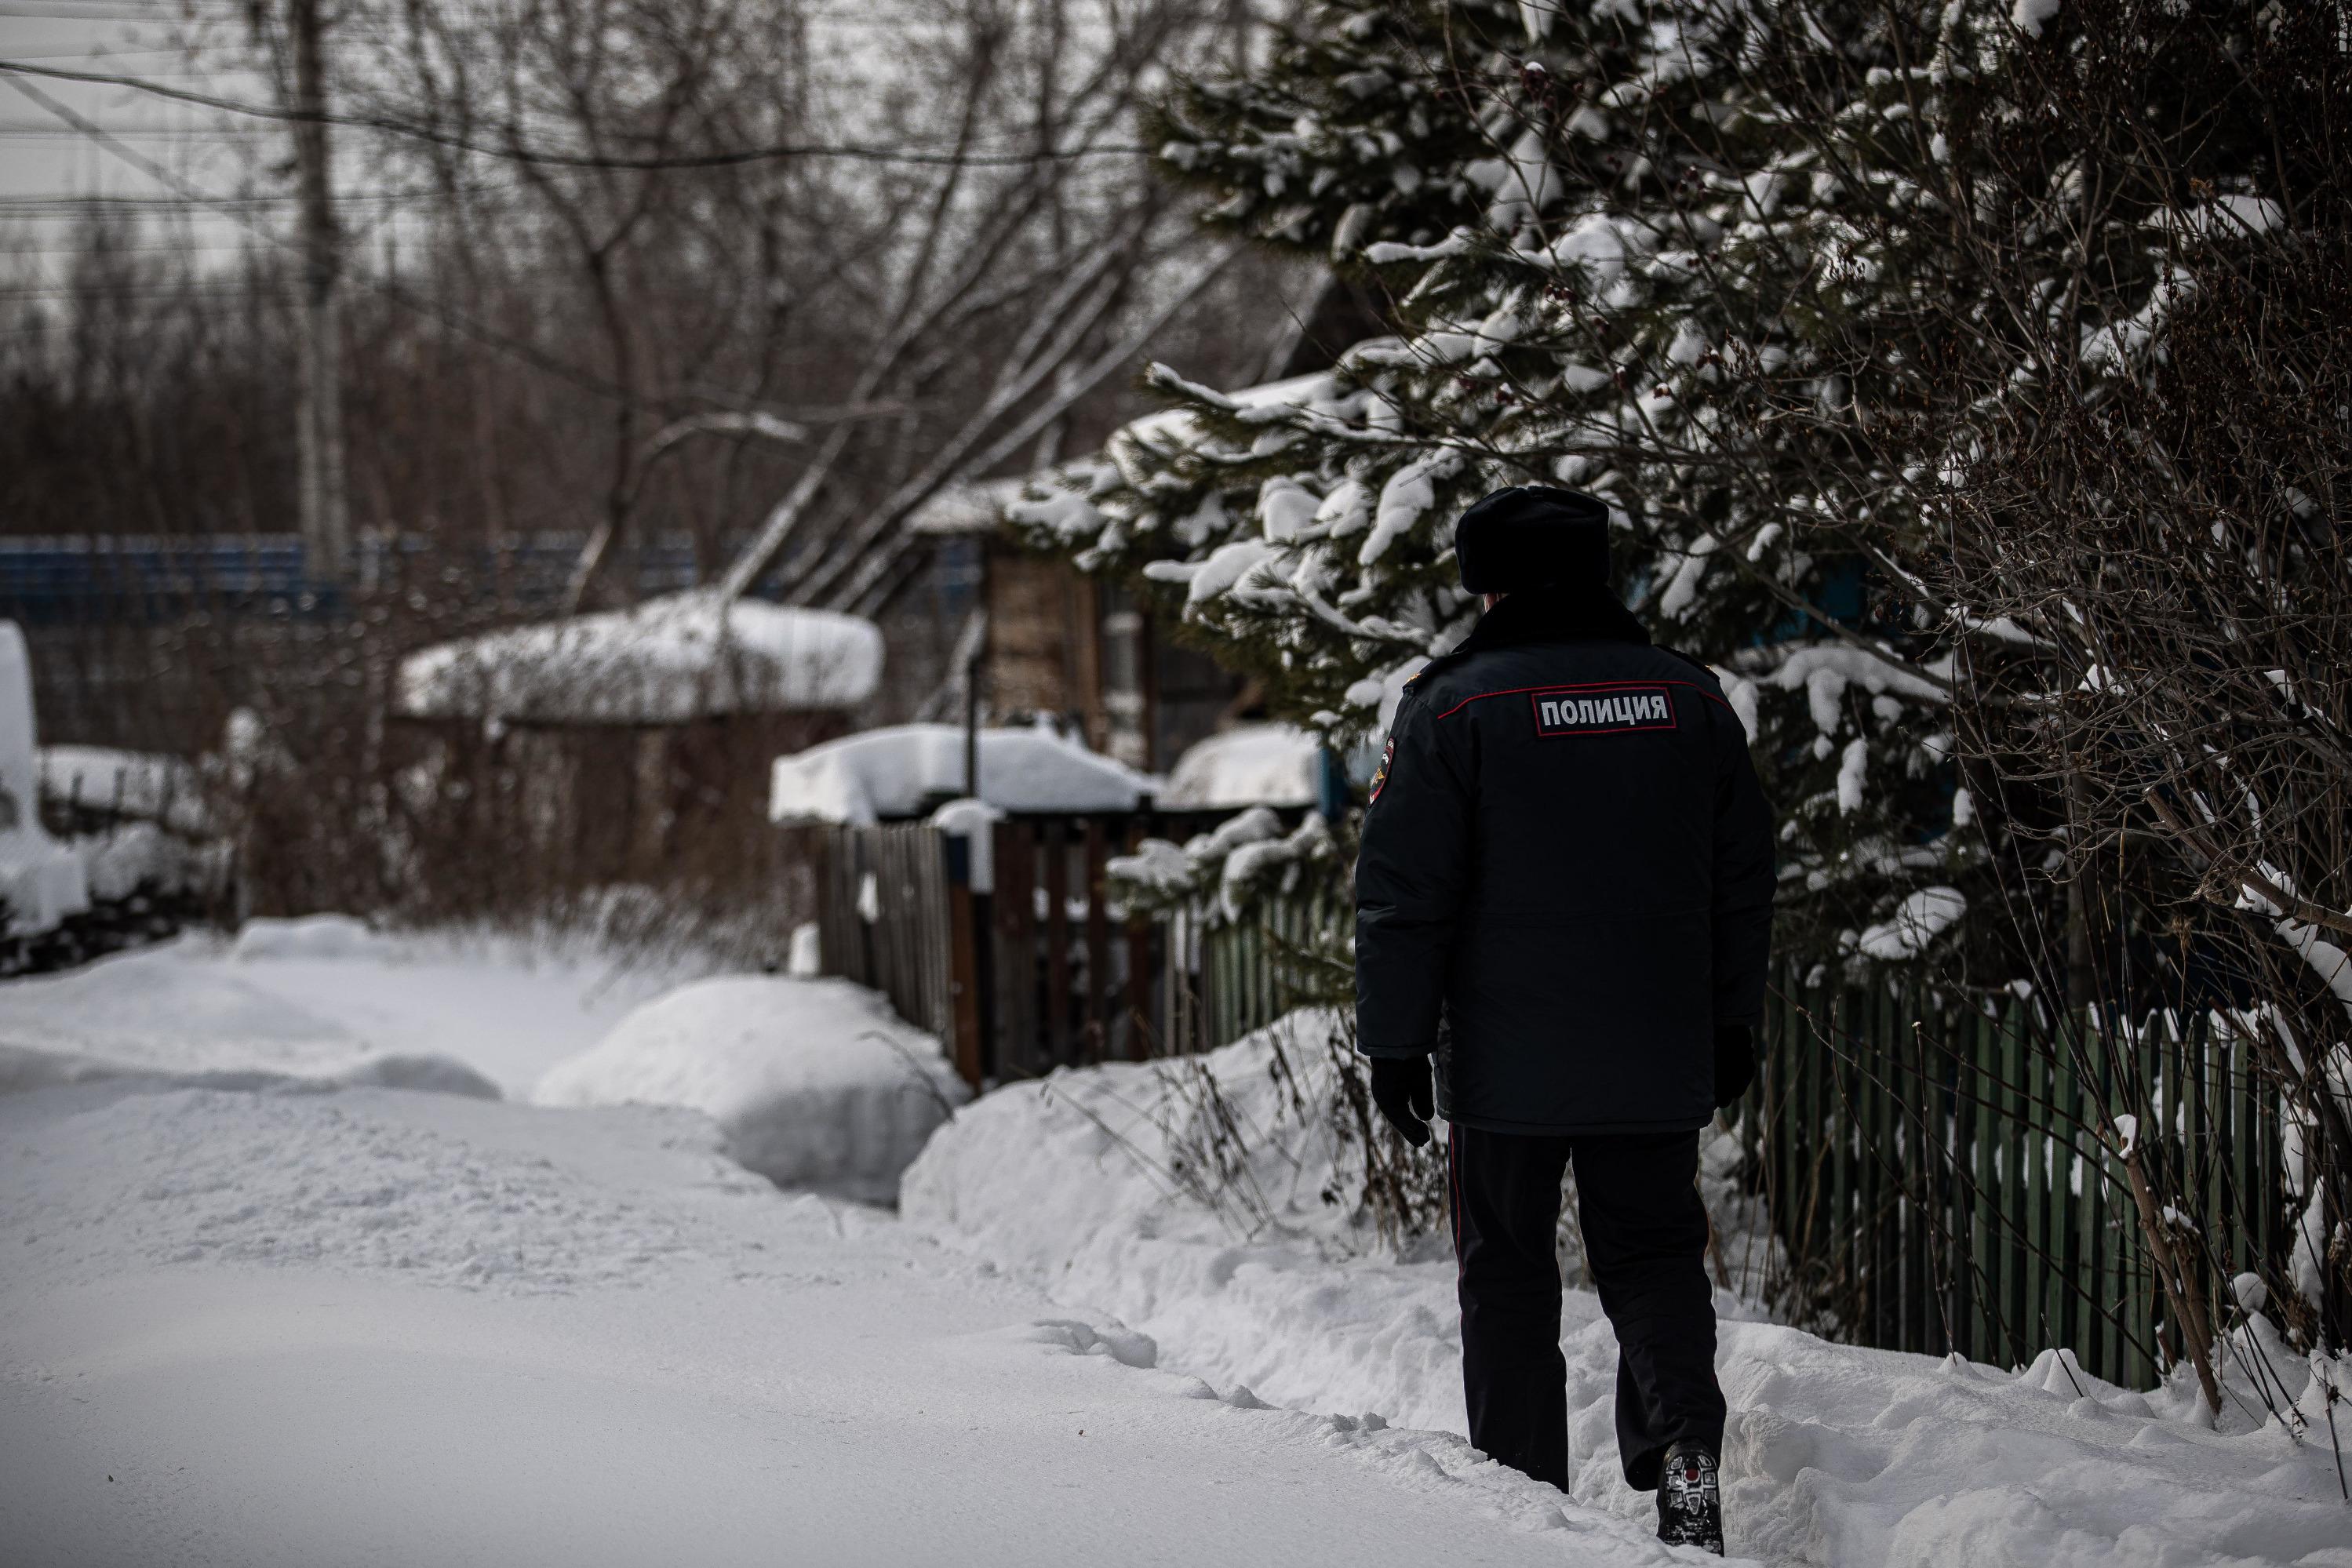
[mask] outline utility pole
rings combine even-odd
[[[313,582],[345,584],[352,570],[341,393],[340,235],[333,209],[329,129],[327,124],[320,0],[288,0],[287,12],[294,78],[295,141],[301,258],[300,372],[297,382],[299,474],[299,512],[308,576]]]

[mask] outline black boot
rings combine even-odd
[[[1684,1439],[1667,1449],[1658,1489],[1659,1539],[1669,1543],[1697,1546],[1721,1556],[1726,1552],[1716,1452],[1702,1442]]]

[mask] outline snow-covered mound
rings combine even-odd
[[[965,730],[950,725],[908,724],[862,732],[775,760],[772,782],[770,817],[778,822],[871,823],[884,817],[912,817],[951,799],[974,795],[990,806],[1008,811],[1122,811],[1133,810],[1158,789],[1160,780],[1044,728],[982,729],[978,736],[978,790],[966,789]]]
[[[489,1100],[503,1098],[499,1085],[469,1066],[446,1055],[396,1053],[362,1057],[343,1065],[289,1071],[247,1067],[161,1069],[152,1065],[117,1061],[77,1052],[59,1052],[0,1042],[0,1095],[73,1084],[131,1079],[145,1086],[236,1091],[321,1092],[357,1088],[389,1088]]]
[[[967,1109],[936,1136],[902,1182],[902,1217],[943,1240],[1045,1282],[1072,1310],[1108,1314],[1157,1341],[1160,1364],[1303,1408],[1377,1414],[1404,1426],[1464,1430],[1454,1265],[1441,1239],[1406,1260],[1384,1253],[1320,1195],[1334,1168],[1328,1133],[1286,1109],[1288,1074],[1272,1071],[1277,1044],[1314,1100],[1324,1024],[1297,1015],[1200,1061],[1254,1151],[1243,1180],[1203,1203],[1183,1136],[1204,1122],[1199,1080],[1170,1065],[1110,1064],[1000,1089]],[[2310,1425],[2302,1439],[2247,1414],[2265,1408],[2235,1358],[2234,1404],[2216,1430],[2200,1419],[2193,1381],[2144,1394],[2104,1384],[2055,1351],[2021,1370],[1845,1346],[1767,1322],[1724,1321],[1717,1364],[1732,1412],[1724,1466],[1730,1551],[1780,1563],[1941,1568],[1962,1563],[2058,1568],[2352,1563],[2319,1385],[2259,1320],[2239,1333],[2263,1337]],[[1578,1501],[1635,1520],[1653,1505],[1618,1475],[1612,1421],[1615,1341],[1592,1293],[1570,1289],[1565,1301],[1572,1491]],[[1720,1177],[1728,1138],[1709,1149],[1711,1204],[1728,1194]],[[1754,1314],[1718,1291],[1719,1314]]]
[[[878,685],[883,658],[882,636],[872,622],[855,616],[739,599],[725,606],[706,591],[656,598],[626,612],[602,612],[501,631],[428,647],[402,661],[395,695],[398,710],[411,716],[477,718],[551,723],[673,724],[721,714],[855,707]]]
[[[820,1188],[877,1203],[895,1197],[900,1174],[967,1092],[932,1037],[899,1020],[877,994],[840,978],[728,977],[697,981],[635,1009],[592,1050],[548,1072],[533,1097],[545,1105],[667,1104],[700,1109],[719,1124],[736,1160],[781,1184]]]
[[[266,962],[277,960],[380,961],[398,954],[401,944],[355,917],[333,913],[285,918],[256,917],[244,922],[228,946],[228,957],[242,962]]]
[[[1290,724],[1248,724],[1208,737],[1186,750],[1174,765],[1157,803],[1167,810],[1223,810],[1263,804],[1279,807],[1312,806],[1319,800],[1320,746],[1314,737]]]
[[[631,1007],[708,969],[699,960],[635,961],[590,941],[457,929],[430,933],[379,933],[345,915],[250,920],[233,939],[198,932],[61,973],[16,978],[0,985],[0,1041],[87,1061],[92,1073],[215,1082],[242,1075],[317,1082],[363,1082],[383,1059],[454,1061],[520,1099],[547,1069],[588,1049]]]

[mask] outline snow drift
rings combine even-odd
[[[87,1055],[0,1043],[0,1095],[75,1084],[129,1080],[149,1088],[174,1088],[239,1092],[323,1092],[353,1088],[388,1088],[490,1100],[502,1098],[499,1085],[463,1062],[444,1055],[393,1053],[367,1056],[341,1066],[289,1071],[257,1067],[164,1068]]]
[[[589,1051],[550,1071],[533,1094],[541,1105],[572,1106],[640,1103],[685,1106],[702,1111],[720,1126],[733,1158],[781,1185],[814,1187],[876,1203],[895,1198],[900,1174],[967,1092],[932,1037],[900,1021],[877,994],[845,980],[728,976],[695,982],[636,1008]]]
[[[198,931],[66,971],[13,979],[0,987],[0,1040],[60,1059],[37,1071],[223,1083],[242,1079],[382,1083],[380,1060],[441,1061],[522,1099],[544,1071],[591,1047],[631,1007],[709,969],[695,957],[658,960],[621,953],[588,937],[543,933],[529,936],[463,927],[435,933],[380,933],[346,915],[249,920],[233,938]],[[28,1087],[37,1069],[21,1062],[16,1070]]]
[[[1005,1087],[972,1104],[936,1136],[902,1183],[903,1217],[948,1243],[1044,1281],[1073,1310],[1108,1313],[1158,1342],[1160,1364],[1307,1409],[1372,1412],[1405,1426],[1464,1430],[1454,1263],[1441,1238],[1403,1257],[1381,1250],[1339,1206],[1324,1201],[1336,1152],[1315,1120],[1292,1112],[1276,1045],[1313,1101],[1323,1023],[1302,1013],[1196,1061],[1216,1082],[1253,1151],[1239,1178],[1206,1202],[1183,1146],[1202,1109],[1192,1064],[1110,1064]],[[2142,1393],[2105,1384],[2054,1350],[2020,1370],[1845,1346],[1767,1322],[1724,1321],[1717,1364],[1732,1411],[1724,1467],[1731,1552],[1790,1563],[1942,1568],[1957,1563],[2062,1568],[2136,1568],[2155,1563],[2352,1565],[2316,1378],[2300,1391],[2313,1438],[2253,1422],[2263,1405],[2242,1382],[2218,1431],[2201,1422],[2192,1383]],[[1592,1293],[1568,1291],[1562,1331],[1570,1383],[1571,1490],[1578,1501],[1633,1520],[1652,1507],[1618,1476],[1612,1422],[1615,1341]],[[1702,1184],[1721,1202],[1732,1140],[1714,1140]],[[1756,1311],[1719,1291],[1719,1315],[1753,1318]],[[2269,1334],[2258,1315],[2242,1333]]]

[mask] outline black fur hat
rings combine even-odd
[[[1608,507],[1590,495],[1555,486],[1512,486],[1487,495],[1467,509],[1457,522],[1454,540],[1463,588],[1474,593],[1499,593],[1547,590],[1609,589]]]

